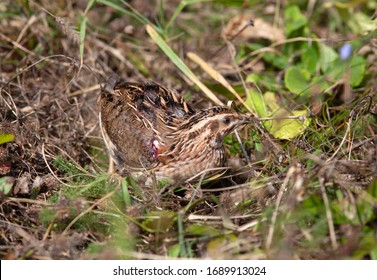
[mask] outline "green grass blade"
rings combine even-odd
[[[115,2],[114,2],[107,0],[97,0],[98,3],[101,3],[114,9],[117,11],[121,12],[121,13],[129,16],[132,17],[138,21],[143,24],[149,24],[153,26],[159,33],[163,33],[163,30],[154,25],[149,19],[141,14],[128,3],[124,1],[121,1],[124,5],[128,7],[128,9],[126,9],[120,6]]]
[[[80,25],[80,51],[79,49],[80,55],[80,68],[81,68],[83,64],[84,48],[85,39],[86,33],[86,27],[87,19],[86,15],[84,15]]]
[[[131,206],[132,202],[131,197],[128,190],[128,184],[125,178],[123,178],[122,181],[121,186],[123,195],[123,199],[126,205],[126,207],[127,207]]]
[[[84,13],[86,16],[87,13],[93,6],[96,1],[97,0],[90,0],[87,5],[86,9],[85,9]]]
[[[177,215],[178,232],[178,236],[180,251],[180,256],[183,257],[187,257],[188,255],[186,246],[184,236],[184,231],[182,217],[181,213],[178,210]]]
[[[142,191],[140,187],[131,177],[127,176],[125,179],[127,183],[135,192],[138,197],[143,198],[143,196]]]
[[[178,68],[193,82],[206,94],[208,98],[212,100],[215,104],[220,105],[224,104],[217,98],[215,94],[208,89],[195,75],[185,64],[178,56],[168,45],[160,35],[156,31],[151,25],[146,25],[146,29],[149,35],[157,44],[161,49]]]
[[[183,0],[185,1],[180,1],[179,4],[172,15],[164,29],[164,33],[167,34],[172,24],[184,8],[188,5],[203,2],[207,2],[212,0]]]

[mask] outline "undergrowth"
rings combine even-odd
[[[84,3],[9,1],[0,4],[0,176],[0,193],[1,257],[11,259],[149,259],[182,258],[239,259],[377,259],[377,235],[376,64],[376,20],[372,16],[377,6],[372,0],[359,3],[352,1],[292,1],[286,2],[264,1],[156,1],[153,6],[143,1],[121,1],[100,0]],[[132,178],[107,173],[107,155],[99,133],[97,99],[100,86],[113,73],[132,81],[155,80],[179,91],[186,100],[198,109],[233,101],[232,106],[255,117],[253,124],[238,131],[242,146],[235,135],[228,136],[224,142],[228,155],[229,170],[219,178],[212,178],[204,182],[174,186],[165,181],[149,188],[137,184]]]

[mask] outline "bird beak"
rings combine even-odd
[[[246,115],[241,115],[240,118],[241,123],[239,124],[247,124],[251,122],[252,122],[253,118],[252,116]]]

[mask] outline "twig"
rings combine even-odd
[[[247,153],[243,145],[237,130],[234,130],[234,133],[240,146],[242,152],[246,160],[248,165],[251,165],[251,162]]]
[[[101,88],[100,84],[98,84],[82,89],[80,89],[71,93],[68,94],[68,97],[72,97],[77,96],[82,94],[86,94],[86,93],[98,90]]]
[[[275,205],[276,204],[271,220],[271,224],[269,228],[267,237],[266,242],[266,249],[270,249],[271,246],[274,233],[276,220],[277,218],[279,207],[285,190],[288,184],[290,178],[294,172],[295,172],[296,168],[292,166],[288,171],[282,186],[281,185],[277,198]]]
[[[188,217],[188,220],[205,220],[203,221],[210,220],[222,220],[223,216],[204,215],[202,215],[190,214]],[[230,219],[244,219],[252,217],[256,216],[255,215],[249,214],[247,215],[238,215],[227,217]]]
[[[232,36],[228,39],[224,36],[223,39],[227,42],[229,41],[230,42],[234,40],[237,37],[247,28],[251,26],[254,26],[254,22],[252,19],[248,19],[250,20]],[[224,49],[227,45],[227,43],[226,43],[225,43],[216,50],[209,58],[209,60],[211,60],[218,55],[218,53]]]
[[[246,55],[241,59],[240,59],[239,63],[241,66],[244,61],[248,61],[250,58],[251,57],[258,54],[267,52],[273,50],[275,51],[274,48],[280,45],[284,45],[288,43],[301,42],[324,42],[329,40],[327,39],[317,38],[297,37],[295,38],[285,39],[274,43],[269,46],[258,49]]]
[[[349,136],[350,130],[350,125],[349,121],[346,122],[347,128],[347,129],[343,138],[341,142],[336,150],[332,156],[325,161],[328,162],[329,162],[335,157],[342,147],[347,138],[348,134]]]
[[[45,152],[44,143],[42,143],[42,155],[46,165],[50,172],[55,178],[56,179],[62,184],[66,186],[70,186],[69,185],[65,183],[57,177],[51,168],[46,158]]]
[[[18,44],[18,46],[21,46],[20,43],[24,35],[29,28],[31,26],[32,26],[37,19],[38,18],[34,15],[32,15],[29,19],[25,26],[22,29],[18,36],[16,41],[12,42],[13,45]],[[4,61],[8,60],[11,56],[15,50],[16,49],[13,49],[5,56]]]
[[[301,116],[294,116],[278,117],[271,117],[257,118],[258,121],[263,121],[274,120],[278,120],[293,119],[297,119],[301,121],[304,121],[307,116],[299,115]]]
[[[205,169],[197,174],[193,175],[193,176],[186,180],[186,182],[189,182],[194,180],[198,178],[205,178],[205,175],[210,172],[212,171],[216,171],[216,175],[215,173],[213,176],[217,175],[222,172],[225,173],[225,171],[229,169],[228,167],[213,167],[215,168],[211,168]],[[200,184],[202,180],[200,180],[199,182]]]
[[[0,37],[4,40],[11,43],[13,46],[23,51],[32,56],[37,56],[37,54],[27,49],[18,43],[11,39],[5,35],[1,33],[0,32]]]
[[[4,90],[4,87],[1,87],[0,90],[0,96],[2,101],[4,101],[4,102],[12,112],[17,119],[18,117],[18,109],[11,95],[11,94]],[[2,97],[2,92],[6,92],[4,93],[9,97],[12,104],[14,108],[14,110],[11,105],[11,104],[8,103],[6,99]]]
[[[258,220],[253,220],[243,225],[238,227],[236,230],[237,232],[241,232],[253,227],[259,224],[261,222]],[[266,219],[262,219],[263,222]]]
[[[51,206],[52,204],[48,202],[40,200],[36,200],[25,198],[18,198],[10,197],[6,199],[5,203],[8,202],[19,202],[24,203],[37,204],[45,206]]]

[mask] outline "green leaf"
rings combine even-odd
[[[317,72],[318,55],[317,51],[314,47],[310,47],[312,48],[307,49],[307,51],[302,54],[301,57],[302,64],[302,68],[306,69],[309,73],[314,74]]]
[[[352,58],[351,65],[350,83],[352,87],[356,87],[359,86],[362,81],[364,77],[366,66],[366,61],[363,57],[359,56],[355,56]]]
[[[296,66],[292,66],[287,70],[284,78],[285,86],[292,92],[298,94],[302,94],[306,91],[308,91],[311,87],[310,83],[309,85],[310,74],[306,69],[300,68]]]
[[[288,37],[292,32],[293,32],[307,25],[307,18],[302,14],[298,6],[297,5],[293,5],[288,7],[285,10],[284,16],[285,24],[285,30]]]
[[[289,111],[283,108],[280,108],[275,94],[268,91],[264,96],[265,101],[269,108],[274,112],[272,116],[277,118],[264,123],[266,128],[275,138],[280,139],[291,139],[302,133],[310,124],[310,120],[305,116],[309,115],[307,110],[301,110]],[[300,119],[291,119],[288,117],[293,117],[296,116],[302,116],[302,120]]]
[[[280,109],[280,105],[278,103],[276,95],[274,92],[266,92],[263,96],[264,100],[268,107],[268,111],[273,113]],[[271,114],[267,115],[270,116],[270,115]]]
[[[168,252],[168,256],[172,258],[176,258],[179,257],[180,253],[180,244],[178,244],[180,243],[176,244],[169,248]]]
[[[357,12],[352,14],[352,16],[348,17],[345,21],[345,22],[352,30],[353,34],[365,35],[367,33],[377,29],[377,20],[372,20],[370,16],[363,12]]]
[[[237,240],[239,242],[236,235],[234,234],[230,234],[228,235],[224,235],[213,239],[209,242],[207,244],[206,252],[210,258],[214,259],[218,258],[222,258],[220,254],[218,253],[223,251],[225,247],[229,247],[233,248],[228,244],[237,244]]]
[[[211,236],[218,235],[222,232],[217,229],[209,225],[205,224],[191,224],[193,225],[189,225],[186,229],[186,233],[188,233],[193,235]]]
[[[176,216],[175,212],[171,211],[161,211],[159,212],[151,212],[145,215],[149,217],[142,223],[143,228],[148,231],[151,232],[158,232],[160,233],[167,232],[169,228],[173,225]]]
[[[279,54],[266,52],[266,53],[263,54],[263,59],[275,67],[282,70],[283,69],[286,67],[289,61],[289,58],[283,54]]]
[[[248,92],[247,93],[246,104],[255,112],[256,112],[259,117],[267,117],[268,115],[266,106],[264,100],[263,96],[260,92],[250,89],[246,91]]]
[[[314,76],[311,83],[311,88],[312,90],[315,86],[317,88],[316,92],[323,92],[330,87],[330,83],[328,82],[324,76]]]
[[[305,116],[309,115],[307,110],[300,110],[289,112],[283,109],[282,109],[274,115],[278,117],[291,116],[302,116],[304,121],[297,119],[273,120],[270,132],[275,138],[280,139],[291,139],[302,133],[309,126],[310,120]]]
[[[321,69],[324,73],[335,64],[339,57],[338,53],[332,48],[322,43],[318,43],[320,55],[320,65]]]
[[[258,86],[262,86],[265,87],[270,91],[275,91],[277,90],[276,81],[276,76],[274,75],[269,75],[265,73],[261,74],[256,73],[252,73],[247,76],[246,81],[249,82],[257,84]]]
[[[2,132],[0,134],[0,145],[5,143],[10,142],[14,140],[14,135],[10,133]]]
[[[326,80],[331,81],[334,83],[343,78],[346,82],[349,82],[352,87],[356,87],[360,85],[364,77],[365,73],[366,65],[366,61],[363,57],[359,56],[353,56],[350,62],[348,61],[341,61],[339,57],[331,66],[327,68],[325,74]]]
[[[0,178],[0,193],[3,193],[5,195],[9,194],[10,190],[11,191],[13,184],[15,180],[14,178],[9,176],[5,176],[5,177]]]

